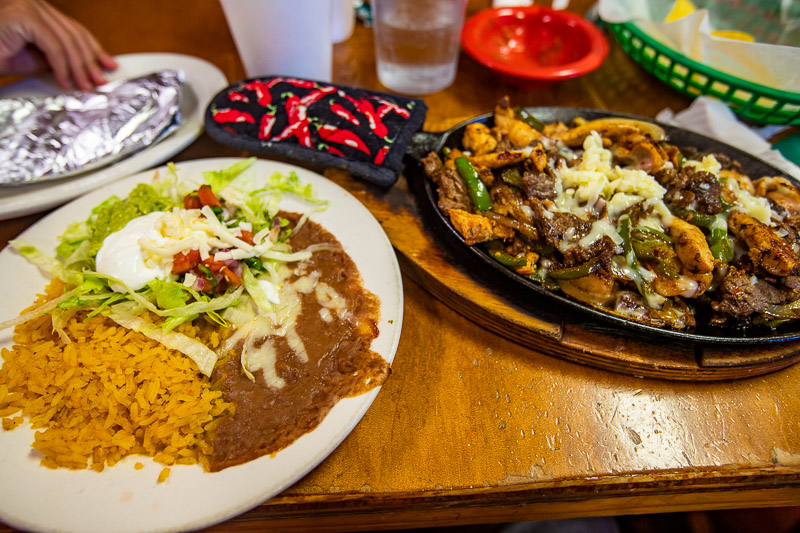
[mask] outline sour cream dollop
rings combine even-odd
[[[167,279],[170,274],[172,266],[172,262],[145,262],[145,253],[139,243],[141,238],[160,239],[161,235],[156,228],[157,221],[165,212],[154,212],[129,221],[121,230],[107,236],[95,258],[96,271],[120,280],[133,290],[141,289],[154,279]],[[111,284],[112,291],[124,292],[124,288],[116,284]]]

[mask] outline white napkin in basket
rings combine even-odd
[[[656,116],[656,120],[672,125],[697,132],[734,146],[755,156],[782,170],[800,181],[800,167],[786,159],[765,140],[759,132],[769,134],[774,132],[774,128],[767,128],[760,130],[754,130],[742,123],[725,103],[709,97],[702,96],[695,99],[689,107],[675,114],[671,109],[664,109]]]

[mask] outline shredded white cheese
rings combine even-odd
[[[584,153],[578,164],[573,167],[560,166],[555,171],[557,196],[553,202],[555,211],[571,213],[584,220],[595,220],[598,214],[596,207],[603,198],[607,215],[610,220],[615,220],[627,209],[644,200],[652,205],[663,222],[671,222],[671,215],[662,200],[666,191],[653,177],[643,170],[637,169],[629,169],[611,165],[612,155],[610,151],[603,147],[601,136],[596,132],[592,132],[583,143]],[[586,248],[597,240],[607,236],[617,244],[621,244],[622,240],[612,222],[601,219],[593,223],[591,231],[577,243]],[[560,249],[565,250],[576,244],[567,236],[559,245]]]
[[[721,165],[713,155],[705,155],[701,161],[691,160],[687,160],[684,162],[684,166],[689,166],[712,173],[719,178],[719,174],[721,170]]]
[[[769,202],[766,198],[753,196],[748,192],[740,187],[737,179],[728,179],[723,181],[723,186],[729,189],[737,199],[737,204],[734,208],[742,211],[754,218],[765,224],[770,224],[773,214]]]

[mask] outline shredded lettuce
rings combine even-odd
[[[216,195],[235,180],[240,174],[253,165],[257,159],[253,157],[237,163],[223,170],[215,171],[209,171],[203,172],[203,177]]]
[[[232,329],[237,329],[245,324],[250,323],[255,319],[258,309],[247,292],[245,292],[240,299],[239,303],[234,306],[226,308],[221,315],[224,320],[231,325]]]
[[[177,309],[185,307],[190,299],[200,300],[204,299],[195,291],[174,281],[156,279],[147,284],[154,297],[156,305],[163,309]],[[184,322],[189,322],[199,317],[200,313],[188,313],[177,316],[166,317],[162,326],[162,331],[166,332],[170,331]]]
[[[125,328],[137,331],[171,349],[179,351],[194,361],[203,374],[210,377],[217,360],[217,354],[202,343],[180,333],[172,331],[164,332],[162,328],[137,316],[118,309],[114,306],[108,316],[114,321]]]
[[[178,317],[198,313],[207,313],[211,311],[219,311],[235,304],[245,288],[240,286],[235,290],[218,297],[213,298],[207,301],[196,301],[190,304],[177,308],[160,311],[157,314],[164,316],[169,316]]]
[[[273,218],[277,215],[283,194],[292,194],[306,201],[316,205],[316,209],[325,210],[329,201],[315,197],[312,184],[302,184],[295,171],[291,171],[287,176],[276,171],[268,178],[266,187],[257,188],[252,176],[241,175],[230,181],[225,188],[221,189],[220,194],[242,211],[245,219],[259,229],[266,227],[271,224]]]
[[[216,312],[230,306],[235,305],[244,288],[240,287],[235,290],[214,298],[208,298],[195,292],[194,295],[199,299],[194,302],[176,307],[163,309],[157,305],[157,295],[150,286],[142,292],[135,291],[120,280],[98,273],[94,273],[96,277],[104,278],[109,282],[122,287],[129,298],[148,311],[163,317],[183,317],[195,314]],[[179,286],[177,282],[167,282]],[[175,289],[170,287],[170,291]],[[226,325],[223,320],[222,325]],[[216,317],[220,316],[215,313]]]
[[[22,239],[16,239],[9,242],[12,247],[26,259],[49,274],[60,279],[69,285],[80,285],[83,281],[83,277],[80,272],[64,268],[64,265],[55,258],[42,252],[32,244]]]
[[[172,330],[177,327],[181,324],[185,322],[190,322],[201,316],[196,313],[177,317],[167,317],[163,322],[162,327],[162,331],[166,333]]]
[[[0,330],[1,330],[21,324],[38,317],[52,312],[54,310],[63,302],[73,296],[74,291],[70,291],[56,298],[49,301],[38,307],[9,320],[0,323]]]
[[[63,262],[65,268],[76,270],[80,269],[80,265],[88,263],[92,261],[91,250],[91,243],[89,239],[86,239],[79,243],[69,256],[62,256],[59,254],[60,257],[66,257]]]
[[[327,206],[329,202],[315,197],[311,183],[303,185],[294,171],[290,171],[289,175],[285,175],[278,172],[273,173],[268,180],[269,189],[277,190],[286,193],[293,194],[307,201],[315,204]]]
[[[267,312],[274,312],[274,305],[270,300],[257,279],[253,274],[248,266],[243,265],[243,274],[242,279],[244,288],[258,307]]]
[[[264,253],[262,257],[274,260],[287,262],[304,261],[308,260],[313,254],[309,251],[305,250],[292,253],[285,253],[270,250]]]
[[[163,309],[173,309],[185,306],[187,302],[192,296],[188,288],[176,282],[162,280],[157,278],[151,281],[148,285],[150,289],[155,297],[155,301],[158,306]]]
[[[72,308],[60,313],[54,313],[52,317],[52,329],[66,345],[72,342],[64,328],[68,321],[77,313],[78,309],[76,308]]]
[[[70,223],[67,227],[66,231],[61,235],[59,244],[56,250],[58,257],[67,258],[73,256],[80,246],[84,244],[84,248],[88,253],[88,248],[85,244],[91,236],[91,231],[89,225],[84,221]]]

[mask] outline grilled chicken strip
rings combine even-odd
[[[466,212],[458,209],[451,209],[447,212],[451,222],[455,228],[464,238],[467,245],[472,245],[477,243],[499,238],[506,239],[513,237],[514,231],[510,228],[501,225],[483,216]]]
[[[542,134],[523,121],[518,119],[514,110],[510,105],[508,97],[503,97],[495,108],[495,126],[498,132],[511,143],[514,148],[523,148],[531,145],[534,141],[542,138]]]
[[[787,276],[797,272],[798,259],[790,244],[780,237],[768,226],[739,210],[733,210],[728,219],[728,226],[733,233],[748,245],[748,256],[755,266],[763,268],[766,272],[778,276]]]
[[[677,256],[686,269],[693,274],[700,274],[713,271],[714,265],[714,259],[703,232],[697,227],[675,216],[670,229],[670,234],[674,241],[674,245]]]
[[[462,140],[465,149],[470,150],[473,154],[478,155],[486,154],[494,151],[497,146],[497,139],[493,136],[489,127],[481,123],[473,123],[466,126],[464,136]]]
[[[492,169],[497,169],[506,167],[523,161],[529,157],[522,152],[512,152],[496,152],[487,154],[472,156],[470,159],[474,165]]]

